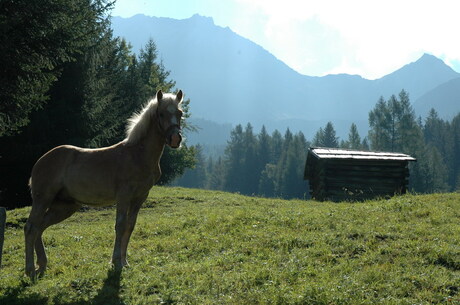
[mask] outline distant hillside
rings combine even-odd
[[[251,122],[257,130],[263,124],[270,130],[277,128],[282,131],[289,126],[293,131],[302,130],[308,138],[329,121],[334,122],[339,136],[345,137],[352,122],[356,123],[363,137],[367,134],[368,114],[380,96],[387,98],[392,94],[398,94],[403,88],[408,91],[413,102],[428,92],[460,75],[434,56],[424,54],[418,61],[411,63],[392,73],[377,80],[368,80],[356,75],[343,74],[314,77],[299,74],[260,46],[236,34],[230,29],[216,26],[211,18],[197,15],[183,20],[136,15],[130,18],[114,17],[112,21],[115,35],[125,37],[137,52],[150,37],[155,40],[161,57],[166,68],[171,71],[171,77],[191,100],[191,108],[193,116],[218,123],[244,124]],[[426,101],[427,105],[436,105],[436,101]],[[460,104],[451,107],[460,111]]]
[[[456,78],[460,77],[460,74],[456,72],[448,66],[440,59],[432,55],[424,54],[418,61],[406,65],[398,70],[375,81],[376,90],[379,90],[383,96],[388,96],[395,93],[395,88],[401,87],[410,93],[411,100],[414,101],[435,87]]]
[[[425,118],[431,108],[435,108],[437,111],[440,117],[450,119],[454,117],[460,110],[460,78],[456,78],[449,81],[440,85],[432,90],[426,93],[416,100],[414,104],[415,109],[417,110],[417,114]]]

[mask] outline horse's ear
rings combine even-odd
[[[181,103],[183,98],[183,94],[182,90],[178,90],[180,91],[176,94],[176,101],[177,99],[179,103]]]
[[[163,93],[161,89],[159,90],[158,90],[156,94],[156,98],[158,102],[162,100],[163,96]]]

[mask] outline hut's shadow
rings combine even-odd
[[[121,305],[125,303],[120,299],[120,292],[121,284],[120,284],[122,276],[122,269],[116,268],[112,268],[108,270],[107,277],[104,282],[103,287],[99,290],[97,295],[93,299],[90,303],[95,305],[102,304]]]

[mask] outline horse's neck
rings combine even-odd
[[[148,163],[147,166],[157,166],[163,152],[165,144],[165,141],[163,137],[160,133],[157,124],[153,124],[149,131],[140,141],[138,145],[140,150],[141,155],[143,155],[143,159]]]

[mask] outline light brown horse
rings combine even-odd
[[[126,139],[112,146],[96,149],[89,149],[66,145],[54,148],[41,157],[33,167],[30,182],[31,193],[33,201],[31,212],[24,229],[25,235],[25,273],[33,278],[46,270],[47,259],[42,239],[42,233],[49,226],[60,222],[74,214],[83,205],[99,207],[116,203],[115,243],[111,262],[117,270],[128,264],[126,259],[128,242],[135,225],[139,209],[147,197],[149,191],[162,175],[159,163],[165,144],[177,149],[182,141],[181,130],[182,111],[180,107],[183,96],[182,90],[175,94],[163,94],[161,89],[141,112],[132,116],[129,121]],[[34,249],[37,256],[37,270],[34,264]]]

